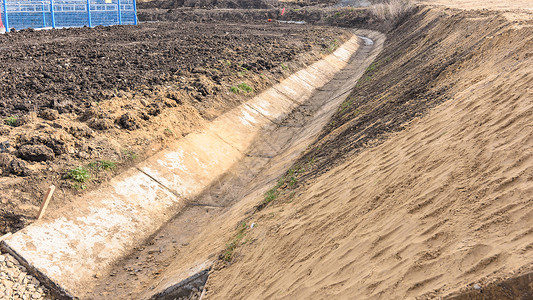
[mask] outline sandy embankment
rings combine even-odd
[[[376,147],[355,150],[343,147],[347,154],[331,160],[330,171],[301,183],[293,199],[281,198],[246,221],[256,223],[254,230],[247,230],[247,243],[236,250],[232,263],[214,272],[208,280],[206,296],[210,299],[262,299],[267,298],[304,299],[400,299],[413,297],[432,298],[472,288],[475,283],[483,289],[491,282],[533,271],[533,121],[533,34],[532,19],[513,20],[496,12],[469,12],[435,9],[430,11],[423,10],[413,17],[428,37],[404,52],[402,60],[417,59],[431,42],[436,50],[434,59],[452,59],[447,67],[431,81],[431,89],[446,100],[423,116],[409,122],[402,131],[390,134],[388,139]],[[325,132],[322,147],[341,142],[339,131],[348,130],[339,125],[337,131]],[[401,97],[392,93],[375,100],[374,106],[389,105]],[[399,83],[416,79],[417,75],[405,70],[404,78],[391,78]],[[461,58],[449,54],[460,50],[469,45],[471,50]],[[347,124],[357,118],[364,118],[366,111],[348,120],[337,118]],[[392,62],[383,68],[402,68],[401,62]],[[470,25],[490,33],[480,37]],[[378,89],[381,83],[371,83]],[[444,36],[435,39],[438,32]]]

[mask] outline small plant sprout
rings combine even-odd
[[[298,182],[297,176],[305,170],[299,167],[295,167],[288,170],[286,174],[278,180],[277,184],[271,189],[266,192],[262,201],[257,208],[259,211],[271,202],[275,200],[284,193],[284,188],[294,189]]]
[[[133,160],[137,159],[138,156],[137,155],[134,151],[128,150],[123,150],[122,152],[126,158],[131,159],[129,160]]]
[[[221,257],[224,261],[229,262],[232,260],[234,251],[238,246],[242,244],[241,242],[246,235],[246,230],[248,226],[247,226],[246,222],[242,222],[239,227],[237,233],[233,239],[227,244],[225,249],[223,253],[222,252]]]
[[[78,183],[74,183],[76,184],[73,184],[73,188],[77,190],[84,190],[88,187],[84,184]]]
[[[263,204],[267,204],[271,202],[277,198],[278,194],[277,188],[273,188],[266,192],[263,200]]]
[[[246,68],[241,66],[240,68],[242,69],[238,72],[238,76],[240,77],[244,77],[242,76],[246,75],[249,70]]]
[[[83,183],[87,181],[90,177],[89,171],[85,168],[81,166],[75,168],[68,171],[66,176],[69,180],[70,179],[79,183]]]
[[[353,98],[349,98],[348,100],[344,101],[341,105],[339,109],[340,113],[342,113],[349,107],[353,104],[354,100]]]
[[[333,39],[335,40],[332,40],[329,44],[328,48],[325,50],[329,53],[333,52],[334,50],[338,48],[339,44],[337,39]]]
[[[238,88],[246,93],[250,93],[254,91],[254,89],[246,83],[242,83],[238,85]]]
[[[230,89],[230,92],[237,94],[242,93],[240,92],[249,93],[254,92],[254,90],[251,86],[246,83],[243,82],[236,86],[232,86]]]
[[[12,117],[14,116],[10,117],[9,117],[4,120],[4,123],[9,126],[14,127],[16,127],[17,119],[17,117]]]
[[[116,168],[116,163],[112,161],[104,160],[97,160],[99,161],[92,162],[88,164],[88,167],[93,169],[108,170],[112,170]]]

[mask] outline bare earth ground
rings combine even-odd
[[[533,10],[533,3],[528,0],[517,0],[507,1],[489,0],[485,1],[473,0],[461,0],[457,1],[445,0],[422,0],[418,2],[425,4],[439,5],[461,9],[469,10],[470,9],[476,10],[480,9],[501,10]]]
[[[244,222],[256,225],[237,231],[244,235],[227,263],[221,258],[208,279],[205,298],[214,299],[239,299],[286,298],[311,299],[338,298],[376,299],[435,298],[461,291],[473,291],[472,298],[481,297],[489,283],[531,272],[533,268],[533,152],[533,92],[531,88],[533,84],[533,22],[528,11],[466,11],[443,8],[423,8],[390,33],[386,48],[365,74],[349,99],[339,109],[330,123],[294,168],[295,187],[284,185],[274,190],[276,198],[267,206],[230,208],[225,218],[211,220],[187,248],[201,253],[214,240],[234,241],[237,232],[232,229]],[[121,115],[118,111],[113,115],[113,130],[121,130]],[[186,262],[194,253],[181,252],[178,259]],[[505,299],[508,295],[494,293],[492,298]],[[190,104],[204,120],[202,109]],[[158,95],[168,100],[167,89]],[[530,287],[521,294],[533,295]],[[240,83],[241,77],[236,76],[232,82]],[[264,200],[258,195],[257,205]]]
[[[23,31],[0,36],[2,43],[0,54],[3,65],[3,75],[0,80],[0,118],[0,234],[17,231],[34,220],[41,200],[49,185],[54,183],[58,188],[47,215],[53,216],[53,211],[70,200],[71,196],[94,188],[127,166],[160,149],[168,142],[187,134],[293,71],[319,58],[340,44],[347,35],[342,29],[271,24],[253,24],[163,22],[138,25],[88,29],[84,28],[43,31]],[[65,177],[70,169],[83,166],[90,174],[90,179],[78,181]],[[245,83],[253,92],[238,87]]]
[[[244,234],[229,263],[220,262],[208,279],[206,297],[210,299],[329,299],[375,299],[436,298],[464,291],[472,291],[466,299],[528,299],[533,297],[530,281],[519,288],[510,287],[483,294],[492,289],[491,283],[529,273],[533,270],[533,66],[533,20],[527,11],[465,11],[442,8],[421,10],[389,35],[390,40],[374,66],[370,67],[349,100],[341,106],[328,127],[299,162],[307,167],[295,176],[300,182],[293,191],[287,185],[276,190],[277,199],[243,221],[256,226],[230,234],[229,243],[239,233]],[[198,245],[212,234],[198,238]]]

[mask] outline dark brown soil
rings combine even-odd
[[[152,0],[150,1],[142,1],[138,2],[138,9],[147,9],[151,8],[164,9],[189,8],[216,9],[264,9],[276,7],[298,7],[316,5],[331,5],[337,3],[337,0],[298,0],[290,1],[268,0]]]
[[[241,23],[246,22],[266,22],[269,18],[274,22],[281,21],[304,21],[308,24],[353,28],[370,29],[386,33],[395,28],[408,17],[408,13],[395,17],[388,18],[384,20],[376,16],[367,8],[340,7],[328,6],[324,4],[309,6],[301,6],[293,4],[287,5],[283,15],[281,7],[274,8],[254,9],[243,9],[209,8],[193,9],[185,7],[168,8],[153,7],[150,1],[142,5],[147,8],[139,10],[138,15],[139,19],[143,21],[188,21],[211,22],[218,20]],[[161,3],[168,3],[164,1]]]
[[[521,299],[533,299],[533,272],[527,272],[527,273],[503,280],[492,283],[485,287],[476,289],[475,288],[462,292],[456,294],[446,298],[449,300],[483,300],[498,299],[502,300]]]
[[[227,8],[232,9],[236,8],[247,9],[258,9],[271,8],[280,4],[278,0],[154,0],[152,1],[142,2],[138,3],[138,9],[155,8],[166,9],[186,7],[189,8]]]
[[[147,23],[137,26],[121,26],[40,31],[25,30],[0,36],[1,47],[0,56],[3,66],[0,82],[0,194],[0,234],[18,230],[34,219],[42,196],[51,183],[58,187],[49,210],[52,215],[55,208],[70,200],[72,196],[93,188],[126,167],[162,148],[165,144],[190,132],[295,70],[321,57],[336,38],[340,42],[349,35],[341,29],[265,23],[240,25],[216,22],[206,23],[166,22],[160,23]],[[77,174],[67,172],[79,166],[91,177],[84,179]],[[243,82],[253,88],[253,92],[231,89]]]
[[[168,23],[164,24],[146,24],[136,27],[121,26],[117,27],[82,28],[46,31],[26,31],[0,36],[1,47],[0,58],[3,63],[3,75],[0,79],[0,117],[23,116],[28,112],[50,108],[62,113],[83,113],[92,102],[112,99],[118,91],[140,90],[139,86],[162,85],[169,82],[178,83],[186,89],[197,90],[201,97],[216,94],[218,90],[205,87],[194,88],[193,81],[180,78],[192,74],[204,74],[215,83],[220,82],[222,74],[216,74],[215,69],[224,72],[238,72],[243,68],[258,72],[271,70],[283,62],[291,61],[297,54],[310,49],[307,44],[313,40],[320,41],[325,35],[319,31],[314,35],[301,35],[307,29],[300,27],[271,27],[249,25],[243,28],[239,26],[224,26],[183,23]],[[291,38],[292,34],[299,35],[304,39]],[[276,29],[267,34],[263,30],[268,29]]]

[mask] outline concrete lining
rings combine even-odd
[[[71,205],[65,209],[60,218],[40,220],[2,241],[2,247],[12,254],[41,280],[47,283],[62,298],[72,298],[94,283],[94,277],[107,271],[113,262],[131,252],[134,247],[154,233],[188,203],[241,159],[262,129],[272,125],[298,105],[303,103],[318,89],[330,80],[334,74],[342,69],[359,47],[359,39],[354,36],[335,51],[307,68],[296,73],[264,92],[216,119],[203,131],[191,134],[177,141],[167,149],[113,179],[98,190],[73,200]]]

